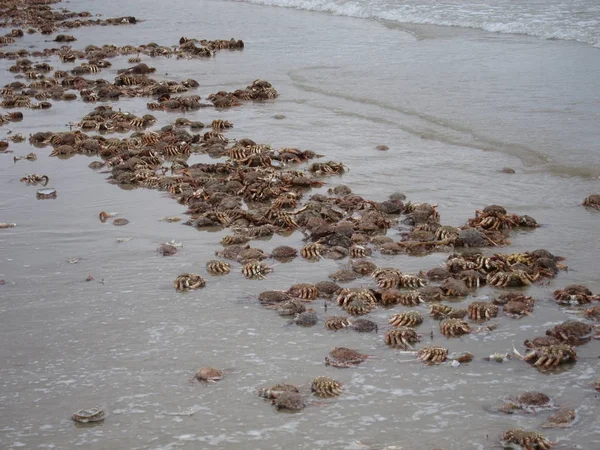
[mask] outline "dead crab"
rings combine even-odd
[[[498,316],[498,307],[492,303],[488,302],[472,302],[468,307],[468,311],[470,319],[479,321],[484,320],[489,320]]]
[[[338,347],[333,349],[325,359],[325,366],[331,365],[338,368],[345,368],[356,367],[369,358],[369,355],[363,354],[353,349],[342,347]]]
[[[344,316],[329,316],[325,321],[325,328],[329,330],[335,331],[343,329],[351,325],[349,318]]]
[[[374,331],[377,333],[378,331],[378,326],[376,322],[366,319],[352,319],[350,327],[356,331],[362,333],[366,333]]]
[[[515,429],[510,429],[504,432],[502,436],[502,442],[504,446],[512,444],[520,446],[524,450],[548,450],[552,448],[553,444],[545,437],[539,433],[527,431],[519,428],[513,428]]]
[[[335,380],[331,378],[324,376],[321,376],[314,378],[311,384],[311,392],[318,397],[327,398],[339,396],[342,392],[342,384]]]
[[[411,345],[420,341],[420,337],[413,328],[405,327],[398,327],[392,329],[387,332],[384,338],[387,345],[394,348],[399,348],[405,350],[414,348]]]
[[[337,304],[343,308],[347,306],[352,300],[359,299],[364,300],[368,303],[375,305],[377,301],[377,299],[373,291],[369,289],[361,288],[349,288],[347,289],[342,289],[339,293],[337,299]]]
[[[273,271],[272,267],[268,266],[268,265],[257,260],[254,260],[247,263],[242,266],[242,274],[248,279],[253,279],[264,280],[267,274]]]
[[[491,205],[481,210],[477,210],[475,214],[475,218],[468,220],[468,226],[475,228],[479,227],[486,230],[501,230],[510,229],[519,226],[519,217],[515,214],[507,214],[506,209],[501,206],[495,205]]]
[[[437,364],[442,363],[446,361],[448,357],[448,349],[442,347],[432,346],[427,346],[429,347],[424,347],[418,350],[417,357],[421,361],[432,364]]]
[[[302,283],[300,284],[296,284],[290,287],[287,292],[290,296],[304,300],[310,301],[318,299],[319,293],[318,287],[312,284]]]
[[[461,319],[444,319],[440,324],[440,330],[441,334],[447,337],[457,337],[462,335],[471,333],[471,328],[468,323]]]
[[[76,412],[72,415],[72,420],[78,423],[86,423],[99,422],[105,420],[105,413],[102,409],[98,408],[93,408],[89,409],[83,409]]]
[[[417,327],[423,322],[423,318],[421,314],[417,311],[407,311],[409,312],[398,313],[391,316],[388,323],[396,327]]]
[[[345,308],[348,313],[354,316],[366,315],[372,311],[375,307],[374,303],[364,298],[359,297],[355,298],[345,305]]]
[[[204,279],[200,275],[196,274],[185,273],[180,275],[176,278],[174,282],[174,286],[177,291],[184,291],[196,289],[204,287],[206,283]]]
[[[600,210],[600,194],[592,194],[585,198],[585,199],[582,205],[586,207],[592,208],[595,209]]]
[[[528,286],[530,285],[539,278],[539,274],[532,275],[525,271],[518,269],[510,272],[505,272],[501,271],[488,274],[486,280],[488,285],[495,287],[499,287],[503,288],[508,287],[517,287]]]
[[[593,301],[591,300],[600,299],[600,296],[594,296],[590,290],[583,285],[567,285],[564,289],[554,291],[553,294],[554,299],[560,304],[575,305],[588,304]]]
[[[546,335],[557,339],[563,343],[571,345],[582,345],[589,342],[593,329],[591,325],[580,321],[572,320],[568,320],[546,331]]]
[[[294,385],[283,383],[267,388],[261,388],[257,390],[259,396],[263,397],[263,398],[272,400],[276,398],[284,392],[288,392],[299,393],[298,387]]]
[[[467,296],[470,292],[464,281],[451,278],[447,278],[442,282],[440,286],[445,296],[452,297],[463,297]]]
[[[542,428],[565,428],[571,426],[577,417],[575,410],[570,408],[560,408],[557,412],[550,416],[546,422],[541,425]]]
[[[35,174],[31,174],[25,176],[20,179],[21,182],[26,182],[27,185],[37,185],[38,183],[43,185],[43,187],[47,185],[49,181],[49,177],[46,175]]]
[[[201,368],[195,373],[194,378],[201,382],[208,383],[213,383],[222,379],[224,375],[224,371],[217,369],[213,367],[205,367]]]
[[[289,390],[282,392],[273,399],[272,403],[279,412],[279,410],[296,411],[300,411],[306,407],[306,402],[303,395],[298,392],[297,393]]]
[[[231,265],[225,261],[215,260],[209,260],[206,264],[207,271],[212,275],[224,275],[230,273],[231,269]]]
[[[449,318],[463,319],[467,314],[467,310],[463,309],[455,309],[447,305],[438,303],[434,303],[429,306],[429,313],[434,319],[439,320]]]
[[[550,398],[546,394],[539,392],[526,392],[515,397],[510,397],[497,409],[501,412],[512,414],[517,411],[521,411],[529,413],[536,413],[540,411],[554,408],[554,404]]]
[[[302,301],[298,299],[294,299],[287,301],[277,305],[276,307],[279,315],[282,316],[295,316],[302,313],[306,311],[306,307]]]
[[[533,365],[541,369],[550,369],[559,365],[576,361],[577,356],[575,350],[571,346],[562,344],[560,345],[552,345],[545,347],[534,348],[527,352],[524,356],[515,351],[517,355],[527,362],[533,363]]]

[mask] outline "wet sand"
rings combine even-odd
[[[199,80],[198,95],[245,86],[257,78],[269,79],[281,94],[274,102],[248,104],[223,112],[202,110],[185,115],[192,120],[228,119],[235,124],[228,137],[250,137],[273,146],[310,148],[350,167],[346,176],[327,178],[328,185],[347,184],[358,194],[379,202],[395,191],[405,192],[410,200],[438,203],[443,224],[462,225],[478,209],[494,202],[513,212],[534,216],[544,226],[533,231],[512,233],[508,252],[545,248],[566,258],[570,269],[548,284],[526,290],[538,300],[534,315],[517,321],[501,316],[498,331],[449,340],[439,337],[436,322],[428,318],[419,330],[426,338],[432,329],[437,343],[476,354],[476,362],[456,368],[423,366],[383,345],[383,335],[325,331],[323,310],[318,308],[321,321],[315,328],[285,327],[285,320],[258,305],[257,294],[266,289],[285,289],[297,282],[319,282],[344,264],[326,259],[310,264],[300,258],[280,265],[263,281],[244,280],[237,265],[228,277],[208,277],[203,266],[221,247],[218,240],[229,232],[200,232],[190,227],[158,221],[164,216],[181,215],[186,209],[161,192],[143,189],[125,190],[105,182],[106,173],[95,173],[86,167],[93,160],[79,155],[66,160],[46,157],[50,149],[33,149],[27,143],[10,145],[17,155],[38,152],[38,161],[13,163],[11,155],[0,155],[0,221],[17,223],[18,227],[0,231],[1,277],[7,283],[0,287],[1,359],[0,445],[4,448],[72,448],[83,445],[93,448],[152,449],[187,448],[359,448],[358,442],[373,446],[398,445],[413,449],[492,449],[505,429],[516,426],[537,430],[547,417],[491,414],[485,410],[507,396],[527,390],[542,390],[565,406],[577,408],[579,419],[572,428],[544,433],[568,448],[598,448],[597,400],[589,384],[598,372],[597,341],[578,348],[578,364],[559,374],[546,375],[517,360],[498,365],[480,360],[494,351],[504,351],[570,317],[550,299],[552,291],[575,281],[600,292],[596,269],[600,243],[596,229],[599,215],[579,206],[584,197],[598,189],[597,180],[583,173],[554,175],[543,147],[524,155],[517,145],[510,152],[492,151],[449,137],[429,123],[410,124],[406,106],[420,110],[420,117],[438,107],[460,103],[450,96],[436,105],[419,104],[417,96],[399,112],[386,107],[386,98],[369,90],[379,82],[371,66],[359,62],[382,34],[393,47],[418,45],[412,36],[376,23],[311,13],[206,1],[193,8],[184,2],[166,11],[145,2],[124,4],[118,15],[132,14],[148,20],[133,27],[80,29],[75,48],[91,43],[137,44],[152,41],[171,46],[182,34],[200,38],[242,38],[247,44],[243,52],[221,52],[209,61],[149,60],[161,78]],[[283,381],[304,384],[324,373],[346,384],[343,396],[297,414],[279,414],[255,394],[255,389]],[[456,54],[480,41],[499,48],[539,48],[588,55],[580,44],[543,42],[524,37],[458,33],[433,39],[430,46],[451,45]],[[51,111],[26,111],[23,122],[0,129],[27,134],[40,130],[63,131],[95,106],[79,102],[54,102]],[[441,265],[448,255],[441,253],[420,257],[380,255],[376,252],[372,260],[379,266],[395,266],[408,273]],[[335,346],[352,347],[377,357],[356,369],[340,370],[324,366],[323,357]],[[55,200],[36,201],[34,188],[17,181],[32,172],[48,174],[59,197]],[[199,366],[232,367],[235,372],[219,383],[207,387],[187,381]],[[108,418],[99,426],[78,428],[68,419],[75,410],[103,404]],[[207,287],[199,291],[179,295],[171,284],[176,275],[191,270],[207,276]],[[281,243],[301,248],[302,234],[252,243],[268,252]],[[96,216],[102,210],[119,212],[131,222],[123,228],[101,223]],[[155,252],[158,243],[173,239],[185,245],[177,256],[164,258]],[[139,115],[147,113],[144,99],[127,99],[113,105]],[[422,65],[411,64],[417,75],[433,61],[438,51],[421,47]],[[115,17],[115,2],[77,6]],[[454,307],[464,307],[474,299],[490,299],[500,292],[486,287]],[[127,63],[122,56],[98,76],[110,79]],[[506,134],[527,145],[526,132],[508,126]],[[17,44],[47,47],[40,35],[32,35]],[[379,308],[369,316],[384,325],[391,311]],[[180,115],[157,112],[158,129]],[[0,61],[1,84],[11,81],[7,60]],[[571,146],[584,149],[592,134],[582,134]],[[338,92],[321,87],[338,75]],[[482,79],[480,91],[493,90],[490,79]],[[505,165],[516,168],[514,176],[498,172]],[[373,150],[378,143],[391,146],[387,153]],[[475,108],[494,110],[496,99]],[[372,285],[365,277],[347,286]],[[540,80],[528,71],[526,79],[534,86]],[[210,161],[204,155],[191,157],[189,162]],[[581,71],[581,77],[592,77],[593,69]],[[547,147],[560,148],[562,136]],[[64,66],[53,57],[49,62],[57,68]],[[117,244],[117,238],[128,236],[132,240]],[[82,258],[76,265],[66,262],[69,258]],[[170,415],[177,412],[194,412],[191,416]],[[355,100],[366,97],[377,100],[371,103]],[[309,25],[322,31],[307,34]],[[397,228],[387,234],[399,239]],[[401,57],[388,63],[403,65]],[[483,133],[486,123],[473,128]],[[467,78],[476,72],[466,66]]]

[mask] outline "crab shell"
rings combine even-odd
[[[345,307],[349,314],[356,316],[368,314],[370,312],[375,308],[374,304],[368,301],[363,298],[356,298],[351,301]]]
[[[413,328],[403,327],[398,327],[392,329],[387,332],[384,338],[386,344],[393,348],[399,348],[405,350],[411,349],[413,344],[420,341],[420,337]]]
[[[98,408],[93,408],[85,410],[80,410],[76,412],[72,415],[72,420],[79,423],[87,423],[103,421],[105,419],[105,415],[104,411]]]
[[[419,349],[417,355],[418,359],[424,362],[432,364],[437,364],[442,363],[446,361],[448,356],[448,349],[441,347],[430,346]]]
[[[325,364],[340,368],[356,367],[367,359],[368,355],[359,352],[355,350],[343,347],[334,348],[325,359]]]
[[[174,286],[177,291],[183,291],[197,289],[205,286],[206,282],[200,275],[196,274],[191,274],[187,273],[181,275],[176,278],[174,282]]]
[[[329,398],[339,396],[342,392],[342,384],[335,380],[331,378],[324,376],[314,378],[311,385],[311,390],[316,396],[324,398]]]
[[[200,381],[205,382],[215,382],[221,380],[225,374],[221,370],[211,367],[205,367],[207,368],[202,368],[198,370],[195,374],[195,378]]]
[[[407,311],[409,312],[399,313],[391,316],[389,320],[389,324],[393,326],[400,327],[404,326],[413,327],[419,326],[423,322],[423,318],[421,314],[417,311]]]
[[[230,273],[231,269],[231,265],[225,261],[215,260],[211,260],[207,262],[206,267],[208,272],[213,275],[222,275]]]
[[[325,328],[329,330],[336,331],[347,327],[351,325],[351,323],[348,317],[340,316],[329,316],[325,321]]]
[[[538,368],[548,369],[559,365],[565,363],[576,361],[577,356],[575,350],[570,345],[552,345],[547,347],[535,348],[525,355],[524,360],[528,362],[532,362]]]
[[[489,320],[492,318],[497,317],[498,313],[498,306],[491,303],[485,302],[472,302],[468,308],[469,316],[471,320]]]
[[[305,300],[311,301],[317,299],[319,294],[318,288],[314,285],[310,284],[295,284],[288,289],[287,293],[292,296],[298,298]]]
[[[515,444],[519,445],[525,450],[548,450],[552,448],[553,444],[545,437],[539,433],[526,431],[518,428],[516,429],[510,429],[504,432],[502,436],[502,441],[506,443]]]
[[[298,411],[304,409],[306,403],[302,394],[295,392],[287,390],[277,395],[272,401],[277,410],[281,410],[282,409],[292,411]]]
[[[282,383],[284,384],[278,384],[269,388],[264,388],[258,389],[258,395],[267,399],[274,399],[284,392],[294,392],[298,394],[299,390],[295,385],[288,384]]]
[[[440,324],[440,331],[444,336],[449,337],[455,337],[471,333],[471,329],[467,322],[463,320],[459,319],[444,319]]]

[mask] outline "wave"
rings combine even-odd
[[[255,4],[331,13],[335,15],[412,24],[432,25],[479,29],[496,33],[529,35],[543,39],[577,41],[600,48],[600,2],[593,0],[577,0],[573,1],[559,0],[525,0],[518,2],[511,0],[492,0],[476,1],[447,0],[443,2],[432,0],[234,0]]]

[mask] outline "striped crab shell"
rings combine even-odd
[[[272,267],[268,266],[268,265],[257,260],[246,263],[242,268],[242,274],[248,279],[257,279],[261,280],[265,279],[267,274],[273,271]]]
[[[351,325],[350,318],[343,316],[329,316],[325,321],[325,328],[332,331],[335,331],[343,329]]]
[[[344,306],[346,310],[349,314],[356,316],[365,315],[372,311],[375,307],[374,303],[364,298],[356,297]]]
[[[377,300],[374,294],[370,289],[360,288],[347,288],[341,290],[336,300],[338,305],[342,307],[346,307],[352,300],[359,298],[375,305]]]
[[[443,320],[440,324],[440,330],[441,334],[447,337],[455,337],[471,333],[471,329],[468,323],[461,319],[456,319],[452,318]]]
[[[334,379],[324,376],[320,376],[315,378],[314,378],[311,384],[311,392],[315,395],[319,397],[325,398],[329,398],[339,396],[342,392],[342,384]]]
[[[213,275],[224,275],[230,273],[231,269],[231,265],[225,261],[215,260],[211,260],[207,262],[206,267],[208,272]]]
[[[322,255],[325,249],[323,245],[317,243],[314,243],[303,246],[300,252],[301,256],[306,259],[311,260],[316,260],[324,257]]]
[[[389,324],[396,327],[416,327],[420,325],[423,321],[423,317],[420,312],[416,311],[406,311],[408,312],[399,313],[392,315],[389,320]]]
[[[420,337],[413,328],[405,327],[398,327],[392,329],[387,332],[384,338],[386,344],[393,348],[399,348],[403,350],[407,350],[412,348],[412,344],[414,344],[420,341]]]
[[[303,300],[311,301],[317,299],[319,294],[318,288],[314,284],[302,283],[300,284],[296,284],[290,287],[287,292],[290,296],[302,299]]]
[[[418,349],[417,358],[422,361],[431,364],[437,364],[442,363],[446,361],[448,357],[448,349],[442,347],[434,346],[429,346]]]
[[[180,275],[176,278],[174,282],[174,286],[177,291],[184,291],[196,289],[204,287],[206,285],[205,281],[200,275],[196,274],[185,273]]]
[[[398,269],[390,268],[379,268],[375,270],[371,275],[375,280],[378,286],[383,289],[396,288],[400,285],[400,280],[402,273]]]

